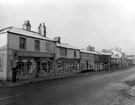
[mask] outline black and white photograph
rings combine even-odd
[[[0,0],[0,105],[135,105],[135,0]]]

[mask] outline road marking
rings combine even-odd
[[[15,95],[6,97],[0,98],[0,101],[11,98],[23,95],[24,94],[19,94]]]

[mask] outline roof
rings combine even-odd
[[[114,51],[122,53],[122,51],[115,49],[110,49],[110,51]]]
[[[79,51],[83,53],[95,54],[100,55],[100,53],[93,51],[81,50]]]
[[[100,52],[101,55],[109,55],[107,56],[111,55],[110,56],[113,54],[109,53]]]
[[[8,27],[3,29],[2,30],[1,28],[0,33],[4,32],[8,32],[12,33],[19,34],[30,37],[34,37],[35,38],[47,40],[51,41],[55,41],[47,37],[45,37],[41,35],[36,32],[32,31],[28,31],[20,28],[12,27]]]
[[[61,47],[70,49],[81,50],[77,48],[75,48],[75,47],[70,45],[66,43],[59,43],[61,44],[57,43],[57,47]]]
[[[128,57],[133,57],[131,58],[135,57],[135,55],[125,55]]]
[[[114,55],[112,55],[111,58],[120,58]]]

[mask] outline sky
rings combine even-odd
[[[30,20],[31,25],[32,27],[32,31],[36,31],[39,29],[37,29],[40,23],[45,23],[47,28],[47,37],[53,38],[59,36],[61,37],[61,42],[69,44],[81,49],[85,48],[89,45],[94,46],[96,50],[100,51],[102,49],[110,49],[118,47],[122,49],[122,51],[126,53],[127,54],[135,54],[135,46],[134,48],[135,42],[135,0],[0,0],[0,29],[3,28],[11,26],[22,28],[22,24],[23,24],[25,20]]]

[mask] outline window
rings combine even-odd
[[[3,72],[3,59],[4,58],[0,57],[0,72]]]
[[[46,51],[50,52],[54,51],[52,49],[52,43],[50,42],[46,42]]]
[[[24,49],[25,51],[26,47],[26,38],[20,38],[20,49]]]
[[[62,56],[66,57],[67,55],[67,49],[63,48],[60,48],[60,56]]]
[[[35,51],[40,51],[40,41],[39,40],[35,40]]]
[[[76,51],[74,51],[74,58],[76,58]]]

